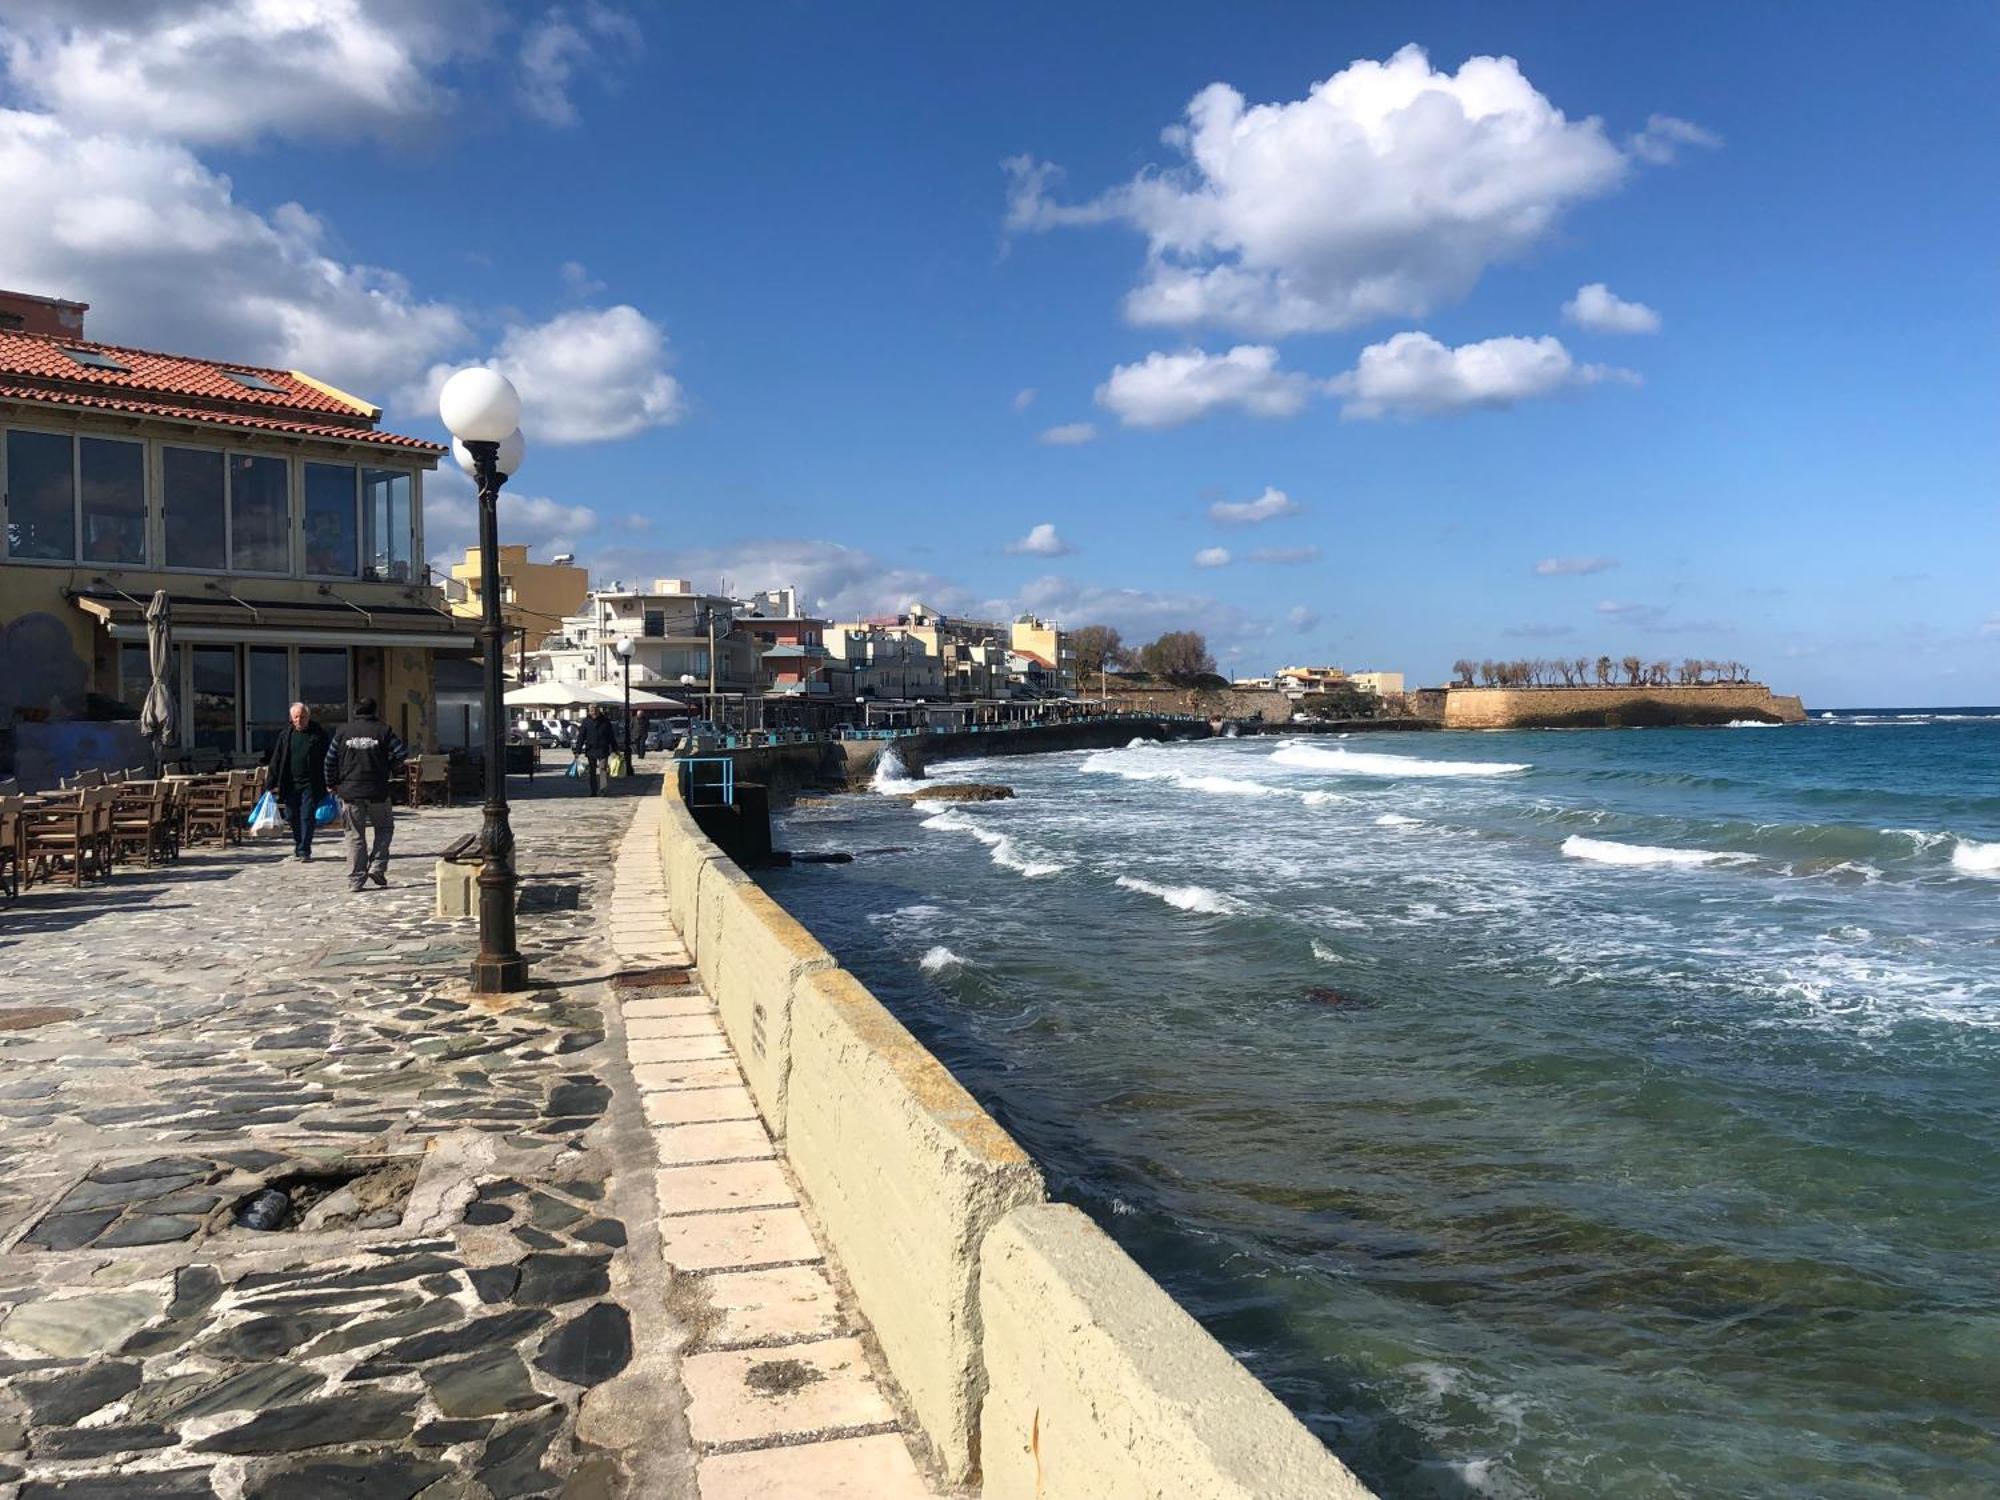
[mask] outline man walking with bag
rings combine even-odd
[[[578,727],[572,749],[585,760],[591,796],[598,795],[600,778],[607,761],[617,748],[615,730],[602,705],[593,705]]]
[[[334,731],[325,756],[325,777],[342,801],[351,891],[360,892],[368,879],[379,887],[387,886],[386,867],[393,829],[389,792],[395,778],[401,776],[406,754],[405,746],[385,722],[377,717],[375,699],[362,697],[355,702],[355,718]]]
[[[292,826],[295,858],[309,862],[318,806],[327,794],[327,754],[330,739],[326,729],[313,720],[305,703],[293,703],[289,712],[290,724],[278,733],[269,755],[267,784],[274,790],[282,813]]]

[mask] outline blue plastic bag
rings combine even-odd
[[[314,808],[314,820],[316,825],[322,826],[332,824],[339,815],[339,802],[335,796],[328,794]]]
[[[254,805],[248,821],[249,831],[254,835],[265,835],[275,833],[281,825],[281,814],[274,795],[268,790],[260,795]]]

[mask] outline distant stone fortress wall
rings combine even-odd
[[[1677,725],[1718,725],[1741,719],[1785,724],[1803,722],[1807,716],[1798,696],[1775,694],[1762,683],[1703,685],[1504,688],[1456,687],[1423,690],[1414,696],[1418,712],[1453,730],[1553,727],[1655,727]]]

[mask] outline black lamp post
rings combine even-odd
[[[478,488],[482,613],[479,635],[482,650],[486,793],[481,830],[478,911],[480,949],[471,967],[471,987],[479,993],[499,993],[526,989],[528,966],[516,943],[514,843],[505,793],[506,716],[503,671],[505,633],[498,580],[497,500],[503,483],[519,466],[524,448],[518,429],[520,402],[510,382],[493,370],[478,366],[457,372],[440,393],[440,416],[455,436],[454,455],[473,476]]]
[[[633,767],[630,669],[635,644],[628,635],[617,641],[614,649],[621,662],[623,670],[624,703],[623,712],[623,746],[625,754],[625,776],[631,776]]]

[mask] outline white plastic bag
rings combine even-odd
[[[263,792],[254,805],[249,822],[249,831],[254,835],[262,836],[276,833],[282,826],[282,818],[274,796],[270,791]]]

